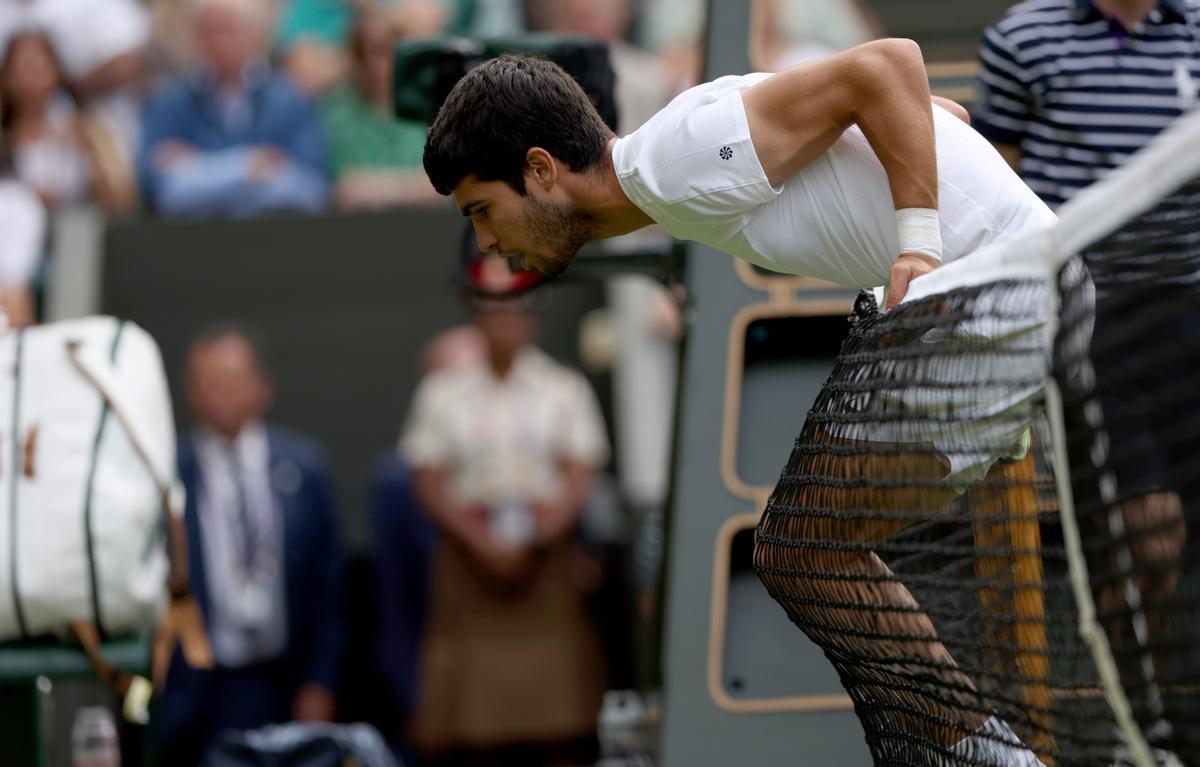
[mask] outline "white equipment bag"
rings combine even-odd
[[[53,635],[65,639],[77,623],[90,624],[101,634],[117,635],[154,628],[167,601],[168,551],[169,505],[179,514],[173,416],[160,353],[153,339],[137,325],[104,316],[5,332],[0,338],[0,641]]]

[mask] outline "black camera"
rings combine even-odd
[[[614,94],[615,78],[607,43],[587,38],[548,34],[530,34],[517,37],[480,40],[452,37],[405,40],[396,45],[393,62],[395,115],[401,119],[430,124],[454,84],[474,66],[505,53],[522,53],[544,57],[558,64],[576,80],[592,100],[603,120],[615,133],[617,124],[617,108]]]

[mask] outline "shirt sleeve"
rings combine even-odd
[[[414,396],[406,426],[401,438],[399,449],[402,459],[412,468],[448,466],[452,461],[453,447],[450,437],[450,424],[446,417],[451,414],[445,406],[446,393],[443,385],[436,376],[425,378],[418,387]]]
[[[0,185],[0,232],[4,232],[4,237],[0,239],[0,284],[27,286],[33,279],[42,258],[45,240],[47,221],[45,210],[37,195],[16,181],[2,181]]]
[[[985,31],[980,50],[980,63],[977,83],[978,101],[973,120],[974,127],[984,136],[995,143],[1018,146],[1026,133],[1032,102],[1029,74],[1020,61],[1015,44],[997,27],[993,26]]]
[[[564,378],[560,440],[559,447],[560,457],[575,461],[597,469],[601,468],[609,461],[610,451],[604,422],[597,399],[588,382],[579,374],[571,371]]]
[[[619,141],[613,157],[623,188],[633,193],[634,201],[676,237],[683,239],[705,239],[700,232],[739,219],[746,212],[776,198],[782,190],[771,185],[754,148],[741,93],[770,75],[758,74],[739,77],[727,76],[684,92],[632,134]]]
[[[67,11],[79,11],[87,14],[87,23],[81,24],[74,13],[65,12],[62,4],[48,6],[38,19],[50,32],[58,52],[69,75],[74,78],[82,77],[122,55],[139,52],[150,40],[150,17],[143,5],[135,0],[108,0],[103,3],[75,4],[75,8],[66,5]]]

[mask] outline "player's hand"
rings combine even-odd
[[[889,311],[901,302],[906,294],[909,286],[912,281],[931,272],[940,265],[937,260],[924,254],[916,253],[902,253],[893,264],[889,272],[888,290],[885,302],[884,310]]]

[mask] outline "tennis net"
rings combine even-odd
[[[1123,168],[1064,208],[1057,227],[977,252],[914,283],[907,302],[883,315],[863,295],[834,369],[810,412],[758,528],[755,560],[761,579],[792,620],[823,648],[853,700],[877,765],[991,765],[1200,764],[1200,597],[1194,526],[1200,519],[1200,271],[1200,114],[1185,118]]]

